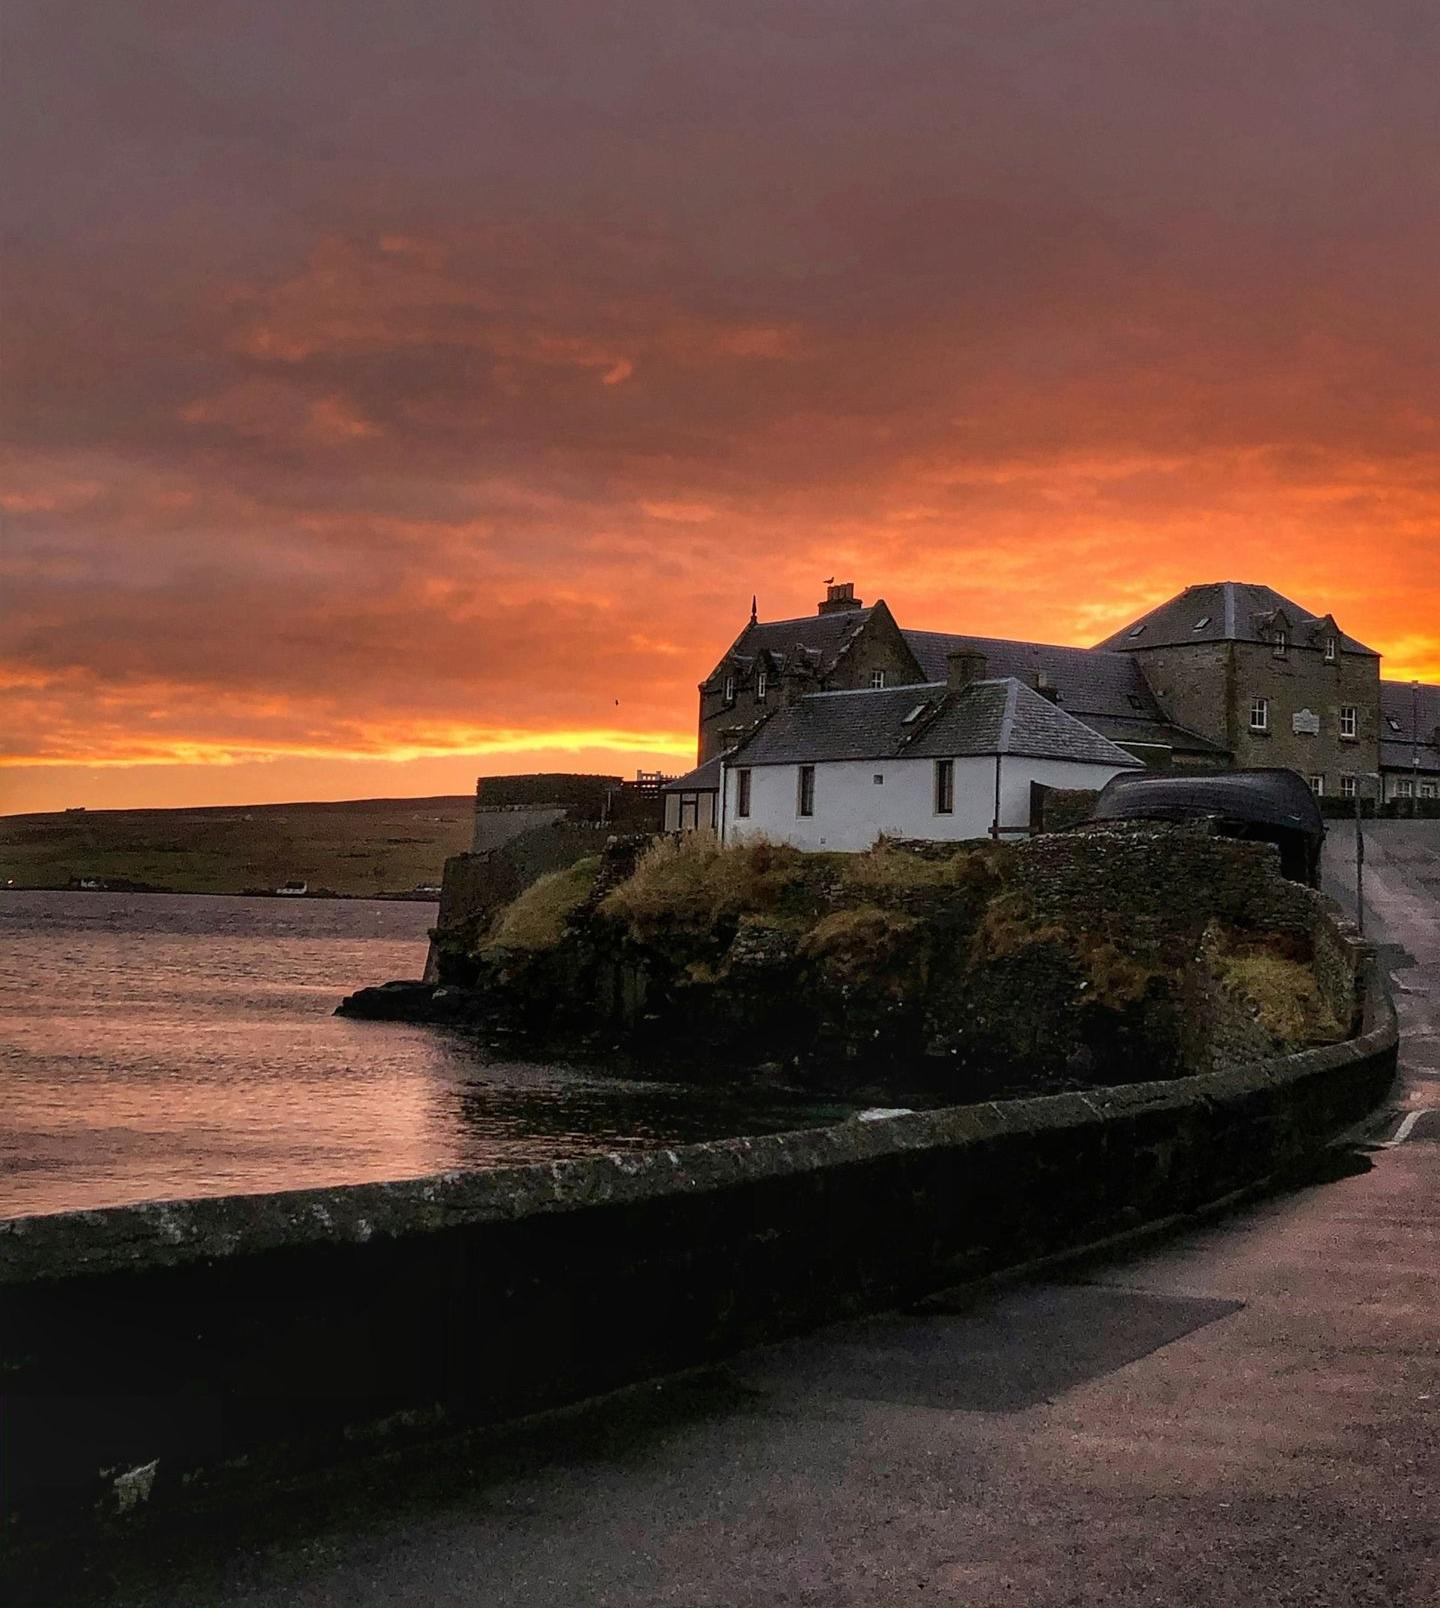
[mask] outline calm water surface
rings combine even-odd
[[[842,1116],[844,1111],[743,1092],[624,1080],[559,1065],[500,1060],[453,1030],[345,1020],[331,1014],[340,997],[357,985],[421,974],[433,904],[13,892],[0,893],[0,1217],[180,1196],[262,1191],[395,1178],[812,1125]]]

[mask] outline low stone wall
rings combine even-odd
[[[0,1222],[0,1358],[4,1511],[15,1535],[63,1533],[234,1490],[395,1437],[500,1420],[575,1399],[945,1283],[1194,1209],[1300,1163],[1380,1101],[1394,1077],[1397,1029],[1383,986],[1370,980],[1364,1034],[1352,1041],[1225,1074],[839,1124],[826,1129],[390,1184],[150,1205]]]

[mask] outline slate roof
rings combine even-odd
[[[1183,643],[1222,641],[1266,642],[1276,613],[1283,613],[1291,622],[1292,640],[1298,645],[1319,646],[1333,624],[1329,616],[1315,614],[1267,586],[1229,581],[1192,585],[1096,645],[1099,650],[1124,652]],[[1342,652],[1379,658],[1378,652],[1335,628]]]
[[[1229,752],[1224,746],[1169,722],[1094,714],[1086,714],[1081,717],[1086,725],[1114,743],[1164,747],[1183,754],[1225,756]]]
[[[1058,696],[1059,706],[1111,741],[1151,744],[1183,753],[1224,755],[1225,748],[1167,721],[1135,655],[1071,646],[933,632],[904,630],[903,634],[930,681],[946,679],[948,653],[958,648],[969,647],[986,654],[989,677],[1013,677],[1033,688],[1042,673]]]
[[[810,694],[776,711],[738,746],[731,761],[745,766],[919,757],[960,757],[1001,753],[1136,768],[1140,762],[1015,678],[979,681],[952,693],[943,682],[882,689],[865,689]]]
[[[660,791],[665,793],[680,792],[719,791],[720,767],[724,756],[717,755],[697,768],[665,784]]]
[[[1409,682],[1382,681],[1380,685],[1380,760],[1383,768],[1407,771],[1415,769],[1413,762],[1418,747],[1421,772],[1440,771],[1440,748],[1436,739],[1440,721],[1440,686],[1422,683],[1417,694]]]
[[[821,615],[815,614],[786,620],[757,622],[746,627],[706,680],[707,686],[723,676],[729,663],[748,666],[762,654],[770,655],[777,667],[793,657],[798,648],[808,656],[817,675],[823,676],[828,673],[850,642],[869,621],[874,611],[873,606]]]
[[[947,655],[957,648],[972,648],[986,655],[989,678],[1013,677],[1035,687],[1037,674],[1044,673],[1059,694],[1061,707],[1073,715],[1102,714],[1164,720],[1164,715],[1144,677],[1140,663],[1131,654],[1098,652],[1094,649],[936,632],[903,630],[903,634],[929,682],[947,678]]]

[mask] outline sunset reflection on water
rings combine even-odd
[[[0,1217],[92,1207],[147,1199],[257,1192],[404,1177],[809,1125],[841,1113],[737,1091],[625,1080],[557,1065],[496,1060],[460,1033],[401,1024],[352,1021],[331,1015],[340,996],[359,984],[421,973],[434,905],[364,901],[254,900],[156,895],[12,892],[0,896]]]

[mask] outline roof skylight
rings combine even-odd
[[[1199,631],[1210,625],[1212,617],[1208,614],[1198,619],[1193,628],[1194,631]]]
[[[921,717],[929,707],[928,703],[922,702],[911,709],[902,720],[902,725],[908,725],[913,723]]]
[[[1131,638],[1135,638],[1141,635],[1146,626],[1142,623],[1129,631],[1128,636]]]

